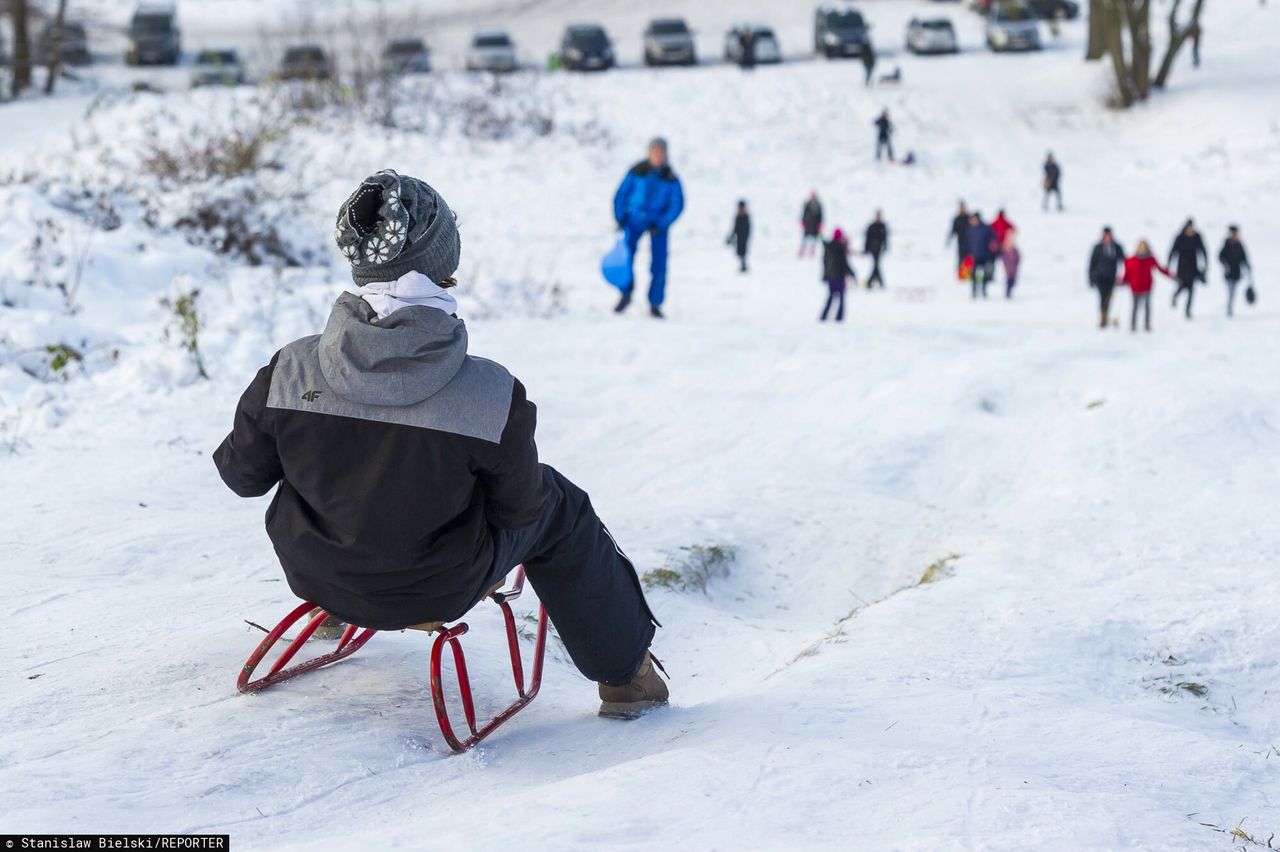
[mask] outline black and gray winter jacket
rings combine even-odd
[[[280,484],[266,515],[267,529],[293,592],[350,623],[380,629],[397,629],[427,621],[456,620],[481,598],[493,560],[495,529],[522,529],[540,517],[544,494],[534,438],[537,411],[520,383],[498,364],[468,355],[465,323],[433,307],[403,307],[382,320],[362,298],[345,293],[335,304],[323,333],[288,344],[259,372],[239,401],[233,428],[213,458],[225,483],[239,496],[260,496]]]
[[[1125,253],[1122,246],[1113,240],[1111,244],[1100,241],[1095,245],[1091,253],[1088,268],[1088,277],[1090,285],[1094,287],[1103,286],[1114,286],[1119,270],[1125,259]]]

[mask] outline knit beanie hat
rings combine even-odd
[[[352,276],[357,285],[394,281],[410,271],[418,271],[438,284],[451,277],[459,266],[460,238],[454,213],[439,194],[424,181],[384,169],[365,180],[339,209],[334,240],[352,265]]]

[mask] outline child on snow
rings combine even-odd
[[[629,718],[667,702],[668,692],[648,651],[656,627],[635,570],[598,518],[585,492],[538,458],[535,440],[536,410],[519,381],[497,363],[468,355],[468,335],[452,293],[461,250],[454,213],[431,185],[387,170],[365,179],[338,212],[336,242],[350,263],[357,292],[339,296],[322,333],[287,344],[255,377],[237,406],[233,429],[213,456],[224,482],[243,498],[275,491],[266,527],[293,592],[347,623],[383,630],[426,629],[459,619],[521,563],[576,667],[599,686],[602,715]]]
[[[1005,270],[1006,278],[1006,298],[1010,300],[1017,282],[1018,270],[1020,262],[1020,252],[1016,245],[1013,231],[1008,231],[1005,236],[1001,251],[1000,257]]]
[[[733,226],[731,231],[726,239],[726,245],[736,245],[736,253],[740,261],[740,273],[748,272],[746,259],[751,225],[746,200],[739,200]]]
[[[857,284],[856,275],[848,260],[849,247],[841,229],[835,228],[832,239],[824,243],[823,278],[829,289],[828,297],[819,321],[826,321],[831,308],[836,305],[835,321],[839,322],[843,321],[844,311],[844,296],[848,279],[852,277],[855,288]]]

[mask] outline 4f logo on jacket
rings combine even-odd
[[[315,401],[322,393],[322,391],[316,390],[309,390],[301,395],[302,399],[310,403]]]

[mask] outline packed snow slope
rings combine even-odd
[[[864,91],[854,64],[801,61],[745,74],[727,66],[511,81],[555,105],[578,132],[487,141],[456,134],[312,123],[291,135],[280,174],[309,186],[290,223],[326,240],[335,207],[367,172],[388,166],[432,180],[461,214],[462,291],[474,352],[508,364],[540,407],[540,453],[581,485],[643,573],[664,567],[689,579],[696,546],[735,554],[701,589],[655,586],[650,599],[663,624],[654,647],[671,674],[672,707],[627,725],[595,717],[595,693],[553,641],[541,696],[478,750],[455,758],[439,738],[427,693],[427,637],[384,632],[350,660],[250,698],[237,695],[233,680],[260,633],[294,605],[261,526],[268,499],[239,501],[223,488],[209,460],[244,385],[279,345],[320,329],[327,306],[346,283],[333,257],[281,272],[239,265],[120,205],[122,224],[87,243],[74,313],[27,279],[32,228],[68,215],[75,201],[19,176],[4,186],[0,384],[4,652],[0,657],[0,832],[229,832],[236,848],[433,848],[1225,849],[1280,832],[1280,512],[1280,292],[1277,288],[1280,172],[1280,19],[1273,8],[1210,3],[1203,69],[1179,64],[1171,91],[1126,114],[1103,108],[1104,70],[1080,62],[1080,24],[1039,55],[989,56],[968,13],[952,10],[970,52],[928,60],[896,55],[904,84]],[[1190,323],[1169,308],[1169,282],[1157,283],[1153,334],[1099,328],[1084,261],[1103,223],[1131,247],[1143,236],[1162,254],[1185,217],[1194,215],[1215,255],[1228,221],[1241,224],[1258,273],[1259,304],[1228,320],[1216,263]],[[613,238],[610,202],[616,184],[654,133],[666,135],[689,205],[673,231],[669,321],[615,315],[595,265]],[[844,325],[815,323],[824,295],[816,259],[796,259],[798,209],[811,186],[823,195],[829,223],[858,233],[881,207],[891,229],[886,291],[851,293]],[[76,151],[14,149],[19,174],[94,176],[158,108],[181,122],[226,110],[232,93],[112,101],[85,118]],[[1014,299],[971,303],[942,240],[959,198],[990,213],[1002,205],[1018,226],[1024,272]],[[473,685],[491,708],[510,690],[497,614],[481,606],[467,640]],[[197,379],[159,300],[199,285],[208,380]],[[888,106],[917,167],[875,163],[870,121]],[[738,197],[753,205],[752,272],[740,276],[724,241]],[[1039,210],[1039,163],[1050,148],[1063,163],[1066,213]],[[901,17],[950,5],[865,3],[889,46]],[[52,374],[31,360],[61,340],[84,346],[84,361]],[[554,4],[527,4],[550,29],[562,11]]]

